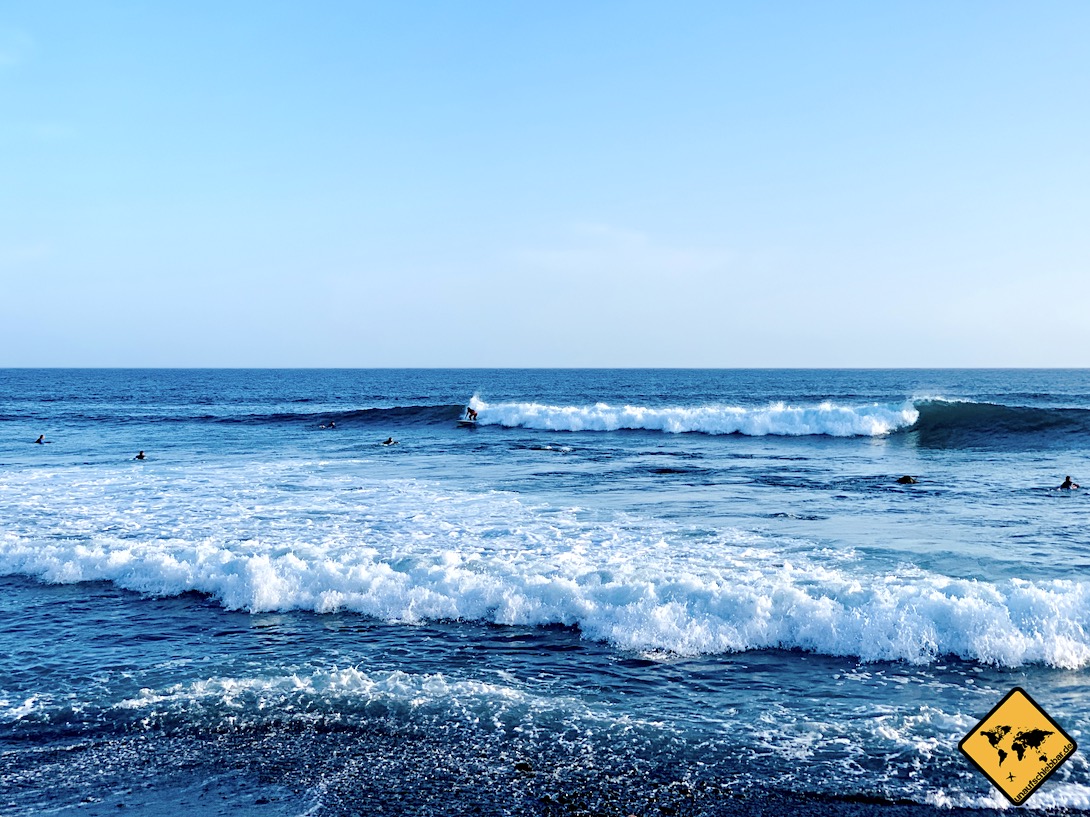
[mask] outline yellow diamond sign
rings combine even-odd
[[[1015,687],[959,742],[959,748],[978,769],[1015,805],[1021,805],[1076,750],[1076,743],[1023,689]]]

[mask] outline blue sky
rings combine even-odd
[[[206,2],[166,4],[105,2],[10,2],[0,18],[0,366],[1090,366],[1090,51],[1090,4],[975,2],[836,3]]]

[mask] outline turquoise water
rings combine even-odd
[[[1090,659],[1090,553],[1085,492],[1056,490],[1066,473],[1090,483],[1090,373],[1080,371],[953,371],[381,370],[377,371],[7,370],[0,372],[0,665],[0,799],[18,813],[136,807],[153,814],[166,791],[201,810],[202,785],[235,810],[538,813],[743,813],[751,802],[838,809],[861,803],[990,809],[1005,803],[959,754],[956,742],[1014,685],[1024,686],[1077,741],[1090,721],[1084,678]],[[1090,810],[1086,763],[1079,752],[1030,800],[1030,805]],[[476,428],[456,424],[467,403],[479,412]]]

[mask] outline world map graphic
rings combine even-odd
[[[1053,731],[1038,729],[1027,729],[1015,733],[1011,742],[1010,747],[1016,754],[1019,761],[1023,760],[1027,751],[1031,749],[1037,753],[1041,762],[1047,762],[1048,758],[1043,754],[1042,745],[1049,736],[1054,735]],[[1012,731],[1012,727],[1008,725],[998,725],[989,730],[981,730],[980,734],[987,739],[990,744],[997,752],[1000,767],[1010,754],[999,746]]]

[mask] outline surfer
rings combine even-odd
[[[909,475],[904,475],[896,480],[896,484],[917,484],[919,480]]]
[[[1080,487],[1079,484],[1073,482],[1070,476],[1066,476],[1064,481],[1059,488],[1061,490],[1068,490],[1077,489]]]
[[[477,421],[478,416],[477,411],[472,408],[467,406],[466,411],[466,419],[473,422]]]
[[[44,439],[44,434],[39,436],[35,442],[37,444],[45,444],[46,441]]]
[[[388,437],[382,444],[385,446],[394,445],[398,442],[391,437]]]
[[[146,459],[145,454],[143,450],[140,450],[136,456],[133,458],[136,460],[142,460]]]

